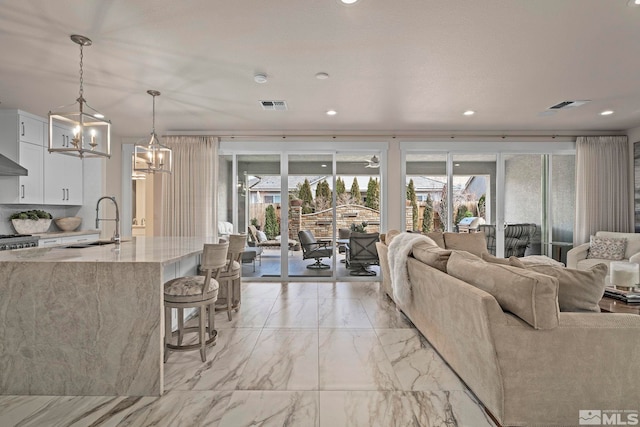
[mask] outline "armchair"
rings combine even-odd
[[[511,256],[524,257],[527,248],[530,244],[532,239],[536,232],[537,228],[536,224],[522,223],[524,224],[509,224],[505,230],[505,259]],[[486,224],[478,225],[478,231],[484,232],[487,243],[487,249],[492,255],[496,256],[496,232],[495,225]]]
[[[303,259],[315,259],[316,263],[305,266],[310,269],[330,269],[329,265],[320,262],[321,259],[325,258],[329,258],[333,255],[334,249],[332,246],[328,246],[329,242],[318,242],[311,231],[307,230],[301,230],[298,234],[303,253]]]
[[[377,251],[376,244],[379,240],[379,233],[366,233],[352,232],[349,239],[349,244],[346,249],[346,267],[355,269],[349,273],[353,276],[375,276],[377,273],[366,268],[371,265],[379,265],[379,259]]]
[[[590,246],[590,243],[585,243],[572,248],[567,253],[567,268],[571,268],[581,270],[587,270],[597,264],[603,263],[609,266],[612,260],[595,258],[587,258]],[[605,238],[626,238],[627,242],[623,261],[633,262],[640,264],[640,234],[632,233],[598,231],[594,236]],[[608,276],[604,279],[608,283]]]

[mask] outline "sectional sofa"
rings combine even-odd
[[[485,261],[478,235],[469,237],[469,252],[461,250],[465,237],[449,236],[458,248],[448,251],[443,238],[439,243],[423,240],[413,245],[413,254],[406,259],[408,284],[393,283],[389,263],[389,239],[393,233],[388,233],[385,241],[378,244],[383,280],[382,287],[485,406],[486,410],[502,425],[515,426],[548,425],[578,425],[580,410],[640,410],[640,364],[634,362],[640,353],[640,315],[601,313],[593,301],[602,291],[597,289],[588,299],[578,295],[573,303],[586,312],[560,312],[558,298],[562,279],[523,267],[518,259]],[[581,272],[602,282],[607,268],[599,267],[589,272]],[[398,286],[409,285],[411,297],[400,302],[397,294]],[[558,270],[560,275],[573,272]]]

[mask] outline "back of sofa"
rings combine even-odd
[[[420,331],[485,405],[498,419],[502,419],[504,414],[504,393],[502,377],[496,353],[492,329],[493,323],[505,323],[505,315],[493,296],[469,284],[431,267],[413,258],[408,259],[408,269],[413,295],[412,303],[404,307],[400,307]]]

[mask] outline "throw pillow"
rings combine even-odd
[[[487,245],[484,233],[459,233],[445,232],[444,235],[445,248],[447,249],[460,250],[469,252],[479,257],[482,253],[487,252]]]
[[[264,242],[268,240],[266,235],[265,232],[258,230],[257,232],[258,242],[260,243]]]
[[[422,242],[413,246],[413,257],[424,263],[445,273],[447,273],[447,264],[452,250],[443,249],[434,244],[429,245]]]
[[[426,234],[426,236],[432,239],[439,247],[444,249],[445,248],[445,244],[443,232],[439,231],[434,231]]]
[[[598,303],[604,294],[605,284],[605,277],[609,268],[604,264],[598,264],[585,271],[547,265],[539,264],[537,265],[525,265],[526,270],[533,271],[557,278],[559,282],[558,300],[559,306],[561,312],[601,312]]]
[[[558,282],[556,278],[524,269],[510,266],[488,263],[478,257],[455,250],[450,256],[447,266],[448,274],[487,292],[495,298],[502,309],[512,313],[536,329],[552,329],[558,326],[559,320],[557,297],[558,293]]]
[[[610,238],[594,236],[590,236],[590,247],[588,253],[587,258],[605,259],[612,260],[620,260],[624,259],[626,246],[626,239],[622,238]]]

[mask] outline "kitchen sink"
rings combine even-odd
[[[81,242],[68,245],[61,247],[64,248],[85,248],[112,244],[116,243],[114,241],[100,240],[99,241],[89,242]]]

